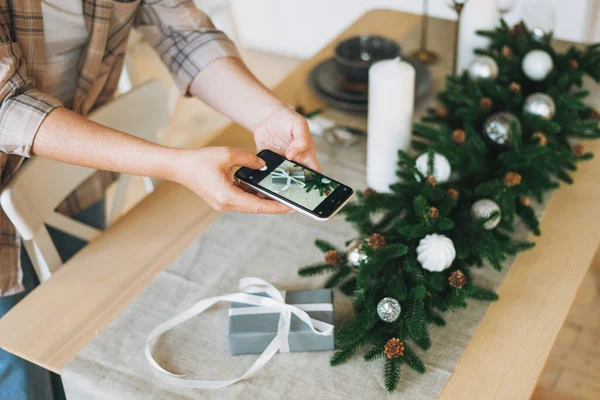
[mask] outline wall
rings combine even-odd
[[[240,39],[245,46],[271,52],[278,53],[300,58],[309,58],[359,16],[370,9],[385,8],[421,14],[422,1],[414,0],[233,0],[232,10]],[[574,41],[585,41],[586,34],[599,35],[596,28],[587,26],[598,19],[590,18],[588,10],[596,14],[599,10],[593,6],[598,0],[547,0],[542,3],[552,5],[556,14],[556,37]],[[455,19],[454,11],[447,6],[447,0],[430,0],[430,14],[439,18]],[[515,7],[505,17],[511,23],[520,19],[522,9],[525,4],[539,4],[541,0],[515,0]]]

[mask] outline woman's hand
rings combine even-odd
[[[254,131],[255,140],[258,151],[265,149],[269,149],[308,167],[320,172],[320,167],[317,160],[313,140],[305,118],[283,104],[281,107],[275,109]]]
[[[174,180],[186,186],[204,199],[215,209],[219,211],[231,211],[258,214],[278,214],[292,212],[288,207],[275,201],[261,198],[253,194],[248,193],[238,187],[233,178],[234,167],[243,166],[258,170],[265,165],[264,161],[249,151],[244,149],[225,147],[209,147],[204,149],[183,150],[179,153]]]

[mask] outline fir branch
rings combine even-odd
[[[337,248],[332,244],[326,241],[320,239],[316,239],[314,245],[318,248],[324,253],[330,250],[337,250]]]
[[[410,367],[421,374],[423,374],[426,372],[426,368],[424,364],[410,347],[405,342],[404,347],[404,353],[402,357],[402,361]]]
[[[401,360],[398,358],[387,358],[385,365],[385,385],[386,389],[389,393],[393,393],[396,389],[400,378],[400,372]]]
[[[338,268],[338,266],[334,266],[323,262],[319,262],[299,269],[298,274],[303,277],[307,277],[311,276],[320,275],[325,273],[330,272]]]
[[[374,361],[381,358],[385,356],[384,347],[382,346],[373,346],[364,356],[365,361],[369,362]]]

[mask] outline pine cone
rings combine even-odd
[[[447,109],[443,106],[439,105],[435,110],[435,115],[439,117],[447,117],[448,113]]]
[[[568,61],[568,65],[570,69],[575,70],[579,68],[579,64],[577,60],[572,59]]]
[[[589,119],[593,119],[599,121],[600,123],[600,113],[598,111],[594,110],[592,110],[592,111],[588,117]]]
[[[370,247],[376,250],[381,248],[385,246],[387,244],[384,237],[381,235],[377,233],[373,233],[370,237],[368,243]]]
[[[466,135],[463,129],[455,129],[452,134],[451,137],[451,138],[454,142],[458,144],[462,144],[464,143],[466,139]]]
[[[480,99],[479,107],[480,106],[480,111],[486,112],[490,111],[493,105],[493,104],[492,100],[488,97],[484,97]]]
[[[518,186],[521,182],[521,175],[515,172],[510,171],[506,173],[504,177],[504,181],[506,186],[511,187]]]
[[[511,48],[509,46],[505,45],[504,47],[503,45],[501,52],[503,56],[507,58],[511,57],[513,53],[512,52]]]
[[[389,358],[398,358],[402,356],[404,352],[404,345],[402,341],[396,338],[390,338],[384,347],[385,353],[388,359]]]
[[[532,138],[538,140],[539,145],[543,146],[547,144],[547,138],[543,133],[539,132],[535,132],[532,134]]]
[[[520,202],[522,205],[527,207],[530,206],[531,202],[531,199],[529,197],[525,196],[521,196],[520,198]]]
[[[512,29],[509,34],[509,36],[511,39],[515,39],[515,38],[523,33],[524,29],[524,27],[522,23],[517,23],[519,24],[514,25]]]
[[[434,220],[438,218],[439,216],[439,210],[435,207],[430,207],[429,213],[431,218]]]
[[[510,82],[509,88],[511,91],[517,94],[519,94],[521,90],[521,86],[517,83],[516,82],[512,82],[511,84]]]
[[[447,190],[447,195],[453,199],[455,199],[455,200],[459,198],[459,192],[456,190],[452,188],[451,188]]]
[[[465,286],[467,282],[467,278],[465,274],[460,270],[456,270],[449,276],[448,280],[451,286],[452,286],[459,289],[464,287]]]
[[[434,176],[430,175],[431,176],[428,176],[426,180],[428,184],[435,187],[437,184],[437,182]]]
[[[364,190],[363,194],[365,198],[366,198],[376,193],[376,191],[370,188],[368,188]]]
[[[330,265],[335,266],[341,264],[343,259],[341,254],[338,251],[334,250],[328,250],[324,255],[325,262]]]
[[[582,144],[578,144],[573,147],[572,151],[575,156],[580,157],[584,154],[585,150],[583,145]]]

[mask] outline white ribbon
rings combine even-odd
[[[258,278],[249,277],[240,279],[239,286],[240,292],[236,293],[208,298],[201,300],[182,313],[160,324],[149,333],[144,352],[147,360],[153,368],[154,375],[166,383],[181,387],[208,389],[213,389],[225,387],[252,376],[262,368],[274,355],[277,351],[288,352],[289,348],[288,336],[291,322],[291,314],[295,315],[308,325],[315,334],[323,336],[333,336],[333,325],[320,321],[312,319],[302,308],[312,311],[325,311],[332,310],[332,305],[296,305],[286,304],[282,293],[265,281]],[[257,306],[254,313],[269,312],[279,312],[280,316],[277,333],[275,337],[251,367],[240,378],[220,381],[208,381],[185,379],[185,375],[174,374],[162,368],[152,355],[151,348],[156,339],[169,330],[203,312],[219,301],[242,303]],[[247,307],[230,309],[231,315],[248,313]],[[270,298],[251,294],[265,292]]]
[[[305,183],[298,179],[293,177],[292,175],[282,168],[276,168],[272,173],[272,177],[281,178],[286,178],[287,180],[285,185],[282,189],[276,190],[272,190],[277,193],[278,193],[282,192],[286,190],[290,187],[291,183],[293,182],[297,184],[301,187],[305,187]]]

